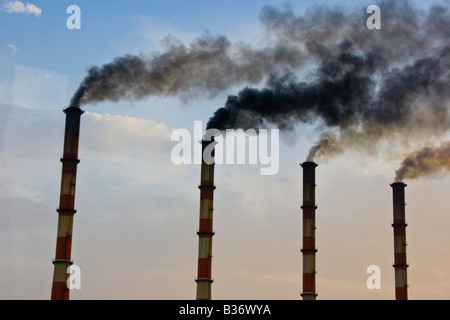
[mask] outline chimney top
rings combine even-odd
[[[393,188],[398,188],[403,187],[404,189],[407,185],[405,183],[401,182],[396,182],[389,185]]]
[[[81,114],[84,114],[84,112],[81,108],[72,106],[71,106],[67,108],[62,111],[67,114],[67,113],[72,112],[77,112]]]
[[[319,165],[314,162],[308,161],[300,164],[303,168],[308,167],[316,167]]]

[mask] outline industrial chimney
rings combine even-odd
[[[205,150],[212,148],[211,151],[212,160],[214,160],[214,146],[215,142],[212,137],[211,141],[202,140],[202,154],[201,177],[201,183],[199,187],[200,191],[200,213],[199,232],[197,233],[199,237],[198,256],[198,275],[196,280],[197,286],[196,300],[211,300],[211,287],[213,282],[211,268],[212,270],[212,239],[214,235],[213,228],[213,195],[216,188],[214,184],[214,163],[208,164],[205,160]]]
[[[407,287],[408,289],[407,278],[407,269],[408,267],[406,255],[406,227],[407,225],[405,221],[405,190],[406,184],[399,182],[391,184],[393,191],[393,214],[394,220],[392,226],[394,230],[394,265],[393,265],[395,272],[395,294],[396,300],[408,300]]]
[[[300,165],[303,167],[303,203],[302,207],[303,213],[303,248],[301,251],[303,254],[303,291],[301,295],[304,300],[316,300],[317,295],[316,290],[316,283],[315,276],[316,272],[315,257],[317,251],[315,244],[315,232],[316,228],[315,223],[315,212],[317,208],[315,201],[315,169],[318,165],[313,162],[306,162]]]
[[[66,116],[64,146],[63,157],[61,158],[62,166],[60,201],[58,212],[58,223],[56,249],[55,259],[53,261],[54,267],[53,282],[51,296],[51,300],[69,300],[69,295],[70,291],[66,283],[68,277],[67,270],[73,263],[71,260],[72,234],[73,226],[73,217],[76,212],[75,207],[75,195],[77,166],[79,162],[78,155],[79,136],[80,126],[80,117],[85,112],[76,107],[70,107],[64,110]]]

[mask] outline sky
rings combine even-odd
[[[294,12],[302,14],[313,5],[340,6],[340,1],[238,1],[234,0],[156,1],[139,0],[127,1],[37,1],[24,2],[1,0],[0,9],[0,299],[29,299],[46,300],[50,299],[56,241],[57,221],[65,115],[63,111],[90,67],[102,65],[127,54],[145,54],[161,52],[166,36],[173,36],[186,44],[205,34],[225,35],[232,43],[241,41],[256,46],[264,45],[266,37],[259,17],[264,4],[280,8],[290,5]],[[195,121],[206,123],[217,108],[223,106],[227,96],[241,89],[241,85],[223,91],[212,97],[208,94],[187,100],[176,95],[168,97],[151,96],[139,101],[104,102],[82,106],[86,113],[82,115],[76,201],[77,213],[74,218],[72,258],[81,271],[81,289],[70,292],[72,300],[111,299],[168,300],[195,299],[197,271],[200,165],[175,165],[171,158],[173,131],[181,127],[193,131]],[[301,124],[294,131],[280,134],[280,165],[277,175],[263,176],[256,165],[216,165],[213,253],[213,299],[297,300],[302,290],[301,220],[302,184],[302,163],[321,131],[320,125]],[[394,300],[393,240],[391,183],[402,158],[403,149],[386,155],[349,152],[320,163],[317,169],[316,258],[318,299],[343,299]],[[449,177],[407,180],[406,200],[409,299],[450,299],[450,251]],[[378,265],[381,271],[381,290],[369,290],[366,285],[367,267]],[[68,30],[66,22],[70,15],[65,10],[74,3],[81,8],[81,29]],[[347,8],[368,8],[372,1],[345,1]],[[413,2],[425,11],[432,2]]]

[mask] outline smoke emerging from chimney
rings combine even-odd
[[[403,181],[406,179],[413,179],[426,176],[439,176],[450,171],[450,142],[446,142],[437,147],[425,147],[409,155],[404,159],[400,168],[396,172],[396,181]]]
[[[241,83],[259,83],[265,75],[279,66],[297,68],[302,65],[304,58],[302,52],[297,48],[280,44],[263,49],[255,49],[243,43],[233,44],[224,36],[211,37],[209,34],[195,40],[188,46],[172,37],[167,37],[163,40],[164,52],[147,56],[143,55],[129,55],[117,58],[112,62],[101,67],[92,67],[71,100],[71,106],[78,106],[89,103],[93,104],[104,101],[118,101],[122,99],[138,101],[151,96],[170,96],[179,95],[185,98],[195,98],[200,94],[213,96],[219,92]]]

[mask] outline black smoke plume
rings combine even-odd
[[[448,111],[450,70],[450,13],[448,5],[436,4],[424,13],[407,0],[382,0],[377,4],[381,10],[381,30],[370,30],[365,26],[369,15],[364,6],[349,10],[319,6],[309,9],[302,15],[296,15],[290,7],[279,9],[269,6],[263,8],[260,18],[265,30],[265,47],[260,49],[244,43],[231,43],[226,37],[206,35],[187,45],[173,38],[165,39],[163,52],[147,55],[126,55],[100,67],[91,67],[71,101],[71,106],[79,107],[104,101],[138,100],[151,96],[178,96],[189,99],[201,96],[213,96],[237,85],[257,85],[266,80],[264,88],[246,87],[236,95],[230,95],[224,106],[216,111],[207,124],[207,128],[257,128],[271,122],[283,130],[295,130],[298,125],[304,123],[319,125],[324,131],[306,158],[311,161],[320,158],[326,159],[340,154],[350,149],[376,150],[379,142],[383,140],[400,142],[402,147],[413,139],[438,138],[448,131],[449,119]]]
[[[448,111],[450,72],[450,14],[448,6],[434,6],[425,14],[406,1],[381,1],[379,5],[382,13],[382,30],[370,30],[364,26],[368,16],[364,9],[352,12],[336,9],[316,8],[299,17],[289,9],[282,11],[267,6],[261,16],[268,32],[281,42],[295,43],[306,51],[308,57],[317,61],[317,67],[310,81],[298,81],[297,76],[291,71],[272,73],[263,89],[245,88],[236,95],[229,96],[224,107],[218,109],[208,123],[209,128],[227,129],[243,124],[249,128],[259,127],[267,123],[272,123],[285,130],[292,130],[300,123],[320,123],[325,129],[318,142],[311,149],[307,159],[311,161],[319,157],[325,158],[337,155],[351,148],[374,149],[379,140],[398,138],[405,140],[421,137],[441,135],[447,131],[449,122]]]
[[[198,94],[214,96],[218,92],[225,90],[231,86],[243,83],[259,83],[263,77],[280,66],[296,68],[302,65],[304,58],[302,52],[293,46],[278,44],[262,49],[256,49],[242,43],[232,44],[226,37],[206,35],[195,40],[188,46],[177,40],[169,37],[164,40],[164,52],[148,55],[129,55],[117,58],[113,61],[100,67],[91,67],[71,100],[71,106],[78,107],[85,104],[93,104],[104,101],[118,101],[122,99],[137,101],[150,96],[168,96],[181,95],[187,98],[195,98]]]

